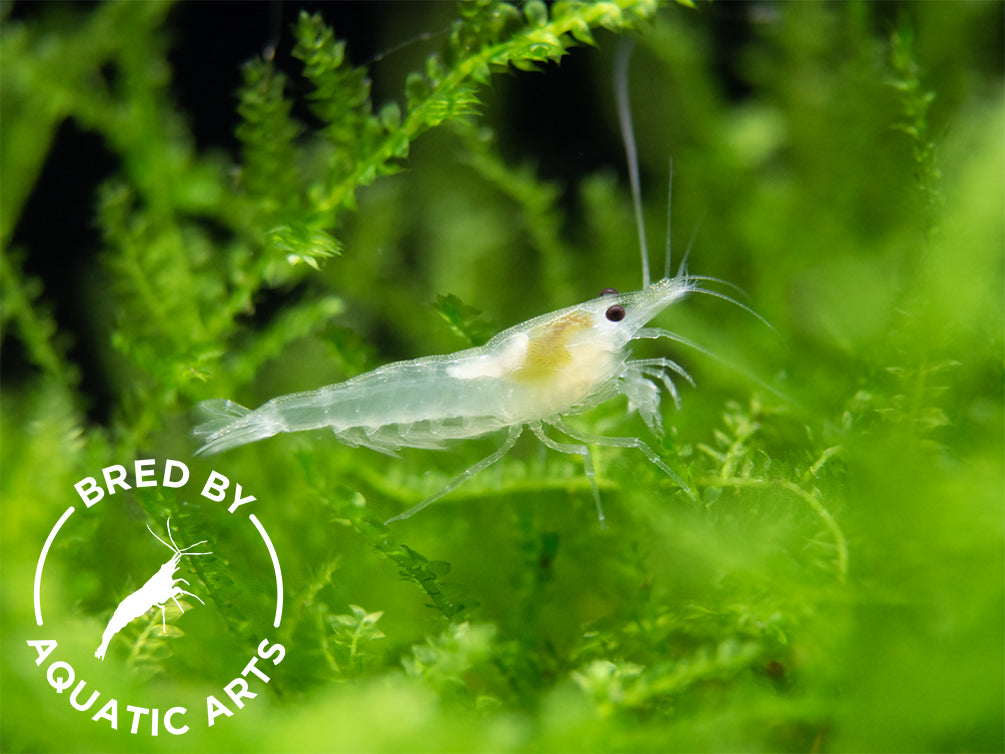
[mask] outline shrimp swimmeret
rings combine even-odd
[[[676,276],[669,276],[669,243],[664,278],[650,284],[638,196],[638,181],[624,74],[627,57],[622,55],[618,75],[619,112],[628,157],[643,259],[643,290],[625,294],[606,288],[598,298],[534,318],[500,333],[482,346],[450,354],[388,364],[346,381],[315,390],[276,397],[253,411],[228,400],[211,400],[201,405],[212,418],[193,432],[205,441],[198,453],[211,454],[282,433],[328,428],[344,443],[392,454],[400,448],[441,448],[447,441],[464,440],[504,431],[507,436],[499,449],[453,478],[443,489],[389,521],[407,518],[453,490],[464,481],[505,456],[526,428],[550,449],[582,457],[600,519],[604,519],[589,445],[637,448],[690,496],[694,493],[651,447],[637,437],[608,437],[584,433],[565,424],[564,417],[580,413],[623,394],[657,436],[661,434],[660,385],[665,387],[679,407],[679,397],[671,373],[694,383],[682,366],[667,358],[629,360],[629,344],[636,339],[668,338],[705,351],[677,334],[647,324],[663,310],[693,292],[703,292],[745,307],[726,295],[700,287],[705,278],[689,275],[683,264]],[[546,427],[557,431],[576,442],[561,442],[547,435]]]

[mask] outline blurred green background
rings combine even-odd
[[[1005,176],[1001,3],[623,5],[536,5],[380,3],[307,6],[346,43],[345,76],[319,97],[301,61],[332,62],[323,32],[314,49],[291,4],[3,5],[0,131],[3,361],[0,505],[0,748],[4,751],[1001,751],[1005,746],[1005,552],[1002,373]],[[728,280],[773,329],[723,300],[693,296],[656,320],[718,355],[718,360],[667,342],[641,344],[638,354],[671,355],[695,376],[678,412],[666,399],[662,441],[616,400],[574,421],[585,431],[643,437],[700,493],[694,502],[635,451],[595,450],[608,527],[599,527],[580,462],[522,441],[508,457],[414,518],[385,528],[379,522],[408,508],[494,448],[497,438],[391,458],[341,445],[324,433],[276,438],[209,459],[193,457],[197,402],[226,396],[253,407],[274,396],[336,382],[390,361],[459,350],[482,334],[594,296],[601,288],[638,289],[641,273],[611,83],[614,55],[621,36],[637,39],[629,72],[652,266],[661,270],[669,160],[673,156],[672,246],[676,260],[693,241],[690,270]],[[163,534],[166,517],[182,547],[208,536],[214,555],[183,560],[178,573],[207,604],[169,615],[165,638],[157,610],[123,628],[101,664],[91,655],[116,605],[169,557],[143,526]],[[44,574],[45,633],[34,624],[31,581],[42,544],[82,478],[140,458],[184,460],[193,474],[184,499],[162,486],[121,492],[75,514],[53,546]],[[241,483],[274,541],[285,578],[283,626],[272,628],[273,571],[250,525],[197,495],[211,469]],[[55,693],[26,640],[57,637],[59,659],[122,705],[117,732]],[[204,726],[204,699],[239,674],[263,637],[283,643],[287,654],[243,711]],[[372,157],[430,91],[489,49],[512,64],[437,101],[445,121],[425,123],[390,159]],[[129,734],[125,703],[163,707],[189,705],[185,736]],[[594,42],[550,63],[529,40],[573,17],[594,28]],[[275,46],[273,67],[241,64]]]

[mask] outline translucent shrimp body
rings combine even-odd
[[[659,313],[691,292],[701,290],[695,280],[683,274],[649,284],[644,290],[621,294],[609,289],[598,298],[531,319],[500,333],[482,346],[454,353],[389,364],[344,382],[311,391],[276,397],[253,411],[223,399],[205,402],[202,408],[213,417],[193,432],[205,441],[199,454],[215,453],[281,433],[330,428],[342,443],[392,454],[399,448],[441,448],[447,441],[469,439],[508,429],[507,439],[499,450],[453,479],[446,488],[397,518],[410,516],[504,455],[526,427],[553,449],[582,456],[600,513],[600,505],[588,446],[557,442],[544,433],[543,425],[551,426],[582,443],[637,447],[690,493],[683,481],[646,445],[638,439],[587,436],[565,425],[561,418],[584,411],[618,395],[625,395],[654,431],[660,432],[658,379],[677,398],[668,370],[691,380],[680,366],[667,359],[629,360],[629,343],[636,338],[679,337],[646,325]]]

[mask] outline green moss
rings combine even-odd
[[[822,5],[655,7],[651,2],[507,4],[463,2],[430,56],[414,55],[390,93],[369,80],[392,57],[363,68],[324,16],[301,14],[290,27],[293,60],[255,59],[244,65],[233,154],[199,148],[171,93],[167,3],[107,3],[3,21],[0,129],[0,322],[7,365],[1,403],[3,751],[134,751],[137,738],[103,729],[56,696],[32,661],[31,575],[41,544],[81,478],[138,458],[181,458],[201,477],[215,467],[253,492],[284,567],[286,612],[278,637],[288,650],[254,712],[188,734],[191,751],[651,751],[746,750],[996,751],[1005,747],[1003,451],[1003,110],[999,6],[987,3]],[[654,448],[700,493],[693,502],[639,453],[597,448],[597,473],[609,526],[599,528],[580,461],[526,444],[411,520],[383,525],[494,448],[492,440],[390,457],[341,445],[325,434],[277,437],[205,462],[189,435],[200,399],[227,397],[252,406],[276,395],[333,383],[392,360],[463,349],[505,326],[589,297],[604,287],[637,288],[640,275],[609,84],[617,35],[638,34],[631,85],[650,227],[664,227],[667,155],[674,154],[674,256],[698,227],[690,269],[737,283],[772,326],[709,296],[679,304],[659,320],[722,358],[669,348],[696,377]],[[205,505],[174,514],[175,537],[228,554],[185,560],[184,571],[207,601],[161,635],[158,611],[129,625],[111,648],[116,662],[86,670],[97,685],[122,683],[156,701],[234,673],[259,642],[273,576],[224,511]],[[29,263],[47,253],[18,231],[61,123],[100,136],[118,167],[90,193],[101,249],[77,284],[93,305],[83,322],[67,323]],[[162,523],[177,501],[156,487],[111,496],[62,543],[47,572],[52,610],[81,637],[92,637],[135,583],[122,584],[119,563],[145,563],[151,551],[133,539],[138,520]],[[535,140],[551,103],[531,103],[537,129],[519,130],[523,89],[564,76],[570,61],[587,82],[590,101],[563,78],[556,109],[578,108],[555,144]],[[623,402],[611,401],[575,422],[590,432],[651,437]],[[70,331],[98,334],[94,365],[85,366]],[[219,631],[219,646],[176,640],[179,632]],[[94,379],[112,399],[106,416],[94,415]],[[173,750],[177,740],[143,739],[151,750]],[[67,651],[93,652],[89,638],[73,638]]]

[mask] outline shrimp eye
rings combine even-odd
[[[620,305],[613,305],[607,309],[605,315],[607,319],[613,322],[618,322],[624,319],[626,312],[624,307]]]
[[[605,288],[600,292],[599,296],[602,297],[608,295],[615,295],[619,292],[613,288]]]

